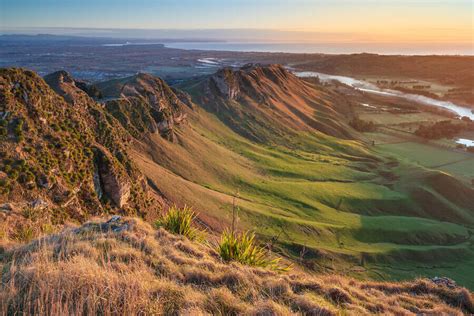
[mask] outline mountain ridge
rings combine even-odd
[[[356,137],[354,131],[350,129],[344,121],[341,109],[336,109],[335,104],[328,100],[328,94],[322,93],[310,84],[301,80],[280,65],[259,65],[249,64],[239,69],[224,68],[198,83],[199,90],[203,91],[200,96],[196,96],[196,102],[213,112],[222,119],[238,133],[255,141],[263,142],[275,139],[268,133],[279,135],[291,134],[295,131],[318,131],[333,136],[351,139]],[[179,87],[186,90],[192,95],[196,88],[194,83],[188,87],[184,84]]]
[[[153,212],[154,194],[147,188],[145,180],[140,174],[127,155],[126,148],[131,139],[111,115],[103,111],[102,107],[93,100],[62,73],[47,77],[49,83],[59,94],[53,91],[44,80],[32,72],[15,69],[3,69],[1,73],[2,117],[3,134],[1,143],[3,191],[1,200],[5,207],[16,209],[29,209],[32,214],[46,212],[52,223],[59,224],[70,218],[77,220],[85,220],[90,214],[90,209],[99,214],[109,210],[119,210],[136,214],[144,214],[146,208]]]
[[[220,232],[230,224],[233,204],[239,205],[239,229],[256,229],[262,240],[273,241],[278,252],[295,261],[303,247],[313,254],[303,261],[314,271],[331,271],[335,266],[357,277],[398,277],[390,268],[393,262],[408,267],[400,278],[413,277],[420,273],[413,266],[423,264],[434,267],[430,273],[446,273],[461,282],[460,276],[471,263],[470,228],[474,218],[471,210],[472,190],[446,174],[419,168],[381,155],[357,138],[359,134],[346,125],[345,110],[350,109],[349,101],[321,86],[307,83],[289,74],[280,66],[248,66],[241,70],[224,70],[216,75],[228,74],[230,84],[237,82],[239,92],[221,93],[210,86],[213,76],[185,83],[186,93],[170,87],[161,79],[143,74],[95,85],[102,98],[92,99],[73,78],[63,72],[46,77],[54,91],[36,74],[18,70],[4,70],[2,91],[10,112],[15,109],[15,117],[6,119],[7,141],[1,147],[4,154],[18,148],[18,155],[35,164],[42,152],[23,153],[27,140],[48,145],[51,133],[55,141],[48,148],[54,152],[53,169],[58,169],[61,183],[84,168],[84,176],[94,204],[81,206],[82,214],[74,213],[74,203],[64,212],[59,208],[54,212],[55,226],[71,220],[82,222],[92,215],[107,213],[137,214],[151,221],[171,204],[195,206],[201,222],[213,232]],[[32,233],[32,227],[43,227],[38,215],[47,213],[54,201],[47,195],[49,191],[36,187],[31,191],[15,189],[23,186],[13,172],[5,176],[14,186],[0,196],[0,202],[14,202],[12,190],[30,203],[36,200],[30,196],[38,193],[46,204],[31,212],[21,205],[2,204],[2,208],[18,208],[1,213],[3,218],[9,214],[13,217],[5,223],[27,222],[20,235],[8,229],[7,236],[27,240],[51,228],[46,227]],[[355,139],[337,137],[299,121],[300,128],[289,128],[285,123],[290,116],[278,115],[255,102],[260,93],[285,114],[286,104],[297,98],[308,116],[318,119],[319,108],[326,109]],[[45,112],[39,104],[58,111],[51,119],[44,124],[38,115]],[[97,184],[110,193],[105,201],[98,198]],[[74,152],[79,148],[89,148],[93,154],[87,158]],[[33,129],[15,126],[20,114]],[[287,89],[281,89],[274,95],[275,81],[285,86],[284,80],[289,80]],[[235,126],[247,122],[251,133],[242,132]],[[451,200],[454,187],[462,197],[458,202]],[[73,197],[77,196],[75,179],[69,190]],[[63,154],[68,151],[74,158],[72,165]],[[34,104],[30,107],[22,96],[26,93]],[[296,87],[302,87],[304,97],[298,97]],[[76,123],[77,127],[61,126],[68,121]],[[419,183],[422,192],[415,191],[412,183]],[[157,128],[162,121],[168,126],[164,131]],[[8,168],[26,172],[12,163]],[[442,206],[442,212],[435,212],[434,206]],[[317,101],[306,103],[305,98],[313,98]],[[232,117],[233,113],[242,113],[243,117]],[[216,109],[223,107],[223,117]],[[16,133],[22,130],[22,140]]]

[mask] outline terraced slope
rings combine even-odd
[[[424,169],[385,158],[359,141],[338,138],[316,130],[294,130],[283,138],[279,134],[269,133],[255,142],[255,137],[239,132],[228,119],[235,112],[222,113],[226,108],[213,109],[209,104],[201,103],[188,117],[188,124],[178,128],[176,143],[170,143],[153,135],[139,143],[131,153],[134,160],[159,191],[170,199],[194,206],[201,213],[200,218],[217,231],[230,224],[233,197],[238,194],[237,203],[239,207],[240,227],[255,229],[260,235],[289,256],[296,257],[305,249],[305,264],[317,270],[328,271],[339,268],[350,274],[366,277],[411,277],[421,274],[430,275],[447,274],[472,287],[473,276],[464,277],[473,261],[473,251],[471,243],[472,227],[474,221],[473,190],[451,176],[443,173]],[[207,80],[189,84],[189,91],[197,102],[211,99],[205,89],[200,95],[197,88]],[[249,116],[241,120],[256,131],[262,126],[260,119]],[[225,105],[239,107],[253,111],[253,105],[233,100]]]

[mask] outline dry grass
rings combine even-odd
[[[0,314],[29,314],[52,315],[76,314],[131,315],[137,314],[190,315],[216,314],[221,315],[279,315],[298,314],[311,315],[364,314],[373,313],[402,315],[407,314],[458,314],[474,312],[472,293],[462,288],[450,289],[436,285],[427,280],[397,283],[361,282],[339,276],[313,276],[302,272],[280,273],[266,269],[222,262],[216,252],[208,246],[193,242],[182,236],[173,235],[163,229],[156,230],[149,225],[137,219],[122,219],[112,225],[106,225],[102,222],[89,223],[75,229],[69,228],[58,234],[8,249],[2,255],[1,264],[3,268],[0,292]]]

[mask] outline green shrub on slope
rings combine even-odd
[[[183,208],[179,208],[175,206],[171,206],[168,211],[163,217],[156,221],[155,225],[158,227],[162,227],[171,232],[175,234],[182,235],[186,237],[191,240],[197,239],[201,236],[201,231],[193,226],[196,215],[192,209],[186,206]]]
[[[239,234],[228,230],[223,232],[217,250],[221,257],[225,261],[236,261],[240,263],[252,266],[265,267],[275,270],[282,271],[288,271],[291,267],[282,267],[279,263],[282,258],[277,258],[273,259],[269,258],[266,249],[255,244],[255,234],[250,232],[243,232]]]

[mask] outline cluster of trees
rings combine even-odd
[[[466,117],[461,120],[461,122],[454,122],[450,120],[440,121],[435,123],[431,125],[422,125],[415,131],[415,135],[428,139],[432,139],[451,138],[464,131],[474,130],[474,122]]]
[[[431,85],[413,85],[412,88],[415,89],[430,89],[431,87]]]
[[[350,126],[356,130],[360,132],[374,132],[376,129],[376,125],[374,122],[370,121],[366,121],[361,119],[357,117],[354,117],[349,123]]]

